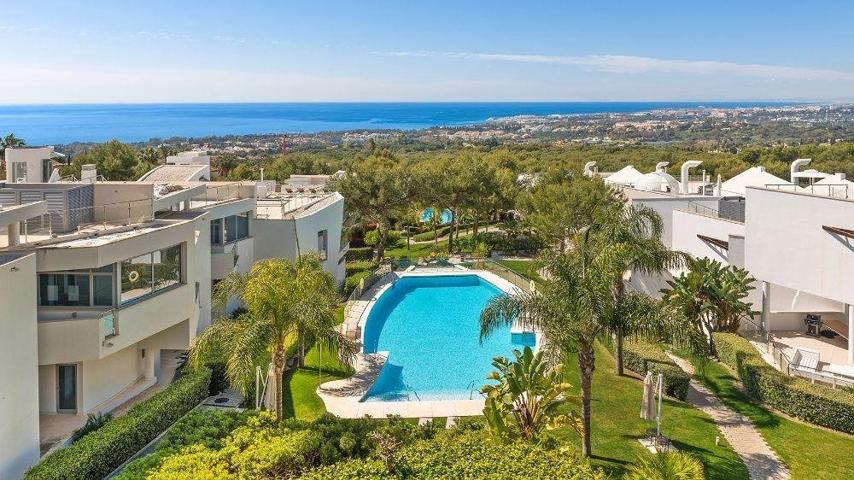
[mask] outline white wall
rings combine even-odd
[[[6,172],[6,181],[10,183],[16,183],[18,179],[12,178],[13,172],[12,164],[20,162],[26,163],[27,167],[26,178],[23,183],[31,183],[46,182],[48,178],[42,178],[42,161],[46,159],[50,159],[54,153],[53,147],[40,147],[38,148],[9,148],[5,149],[5,160],[7,165]]]
[[[39,458],[39,410],[37,350],[36,286],[35,282],[36,256],[31,254],[0,264],[0,326],[2,330],[0,337],[0,478],[17,478]]]
[[[79,396],[80,402],[78,406],[79,411],[86,413],[94,412],[97,407],[136,382],[141,377],[140,364],[138,358],[140,354],[137,345],[132,345],[100,360],[81,362],[78,366],[78,384],[80,389]]]
[[[851,286],[851,274],[854,270],[854,241],[834,235],[822,229],[823,225],[854,229],[854,201],[776,191],[750,187],[747,191],[746,210],[746,266],[756,278],[791,289],[836,301],[850,304],[854,303],[854,290]]]
[[[691,208],[692,204],[700,205],[703,207],[707,207],[716,211],[718,207],[718,197],[712,197],[692,196],[690,197],[666,195],[648,195],[644,197],[633,197],[629,196],[631,203],[636,204],[644,205],[654,210],[661,216],[663,224],[662,243],[668,247],[672,247],[672,238],[674,229],[673,224],[673,211],[679,209],[687,210]],[[646,195],[652,192],[642,192]],[[634,193],[636,196],[641,194]]]
[[[729,242],[731,236],[743,236],[745,228],[743,223],[718,218],[679,210],[674,210],[672,214],[672,249],[685,252],[696,258],[708,258],[730,265],[730,256],[731,250],[722,248],[700,239],[697,235],[701,235]],[[737,247],[736,244],[729,247]]]

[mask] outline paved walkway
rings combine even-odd
[[[733,411],[722,403],[712,392],[692,377],[687,396],[687,401],[710,416],[714,421],[723,435],[745,464],[752,480],[785,480],[790,478],[790,473],[786,466],[779,460],[749,419]],[[685,372],[693,375],[694,371],[693,365],[681,358],[668,354],[673,361]]]

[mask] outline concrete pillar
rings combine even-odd
[[[770,307],[771,303],[770,288],[770,284],[765,281],[761,281],[761,297],[762,301],[761,318],[761,324],[763,328],[766,332],[770,331],[769,323]]]
[[[20,238],[20,225],[17,221],[8,225],[7,226],[8,246],[14,246],[19,244]]]
[[[159,349],[147,347],[140,350],[142,356],[143,374],[146,379],[157,378],[160,374],[160,351]]]
[[[850,305],[847,305],[848,315],[848,365],[854,365],[854,306]]]

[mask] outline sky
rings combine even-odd
[[[124,1],[0,0],[0,104],[202,102],[428,101],[664,101],[759,100],[854,101],[854,2],[846,1],[558,1],[379,1]]]

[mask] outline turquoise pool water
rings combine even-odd
[[[370,312],[364,328],[364,352],[389,351],[389,358],[377,379],[364,397],[362,401],[438,400],[478,398],[477,390],[486,382],[485,376],[492,370],[491,361],[496,355],[510,356],[513,349],[533,344],[533,334],[511,335],[509,326],[496,331],[481,343],[479,337],[479,318],[481,310],[493,298],[503,292],[477,275],[455,275],[451,276],[411,276],[401,278],[382,294]]]

